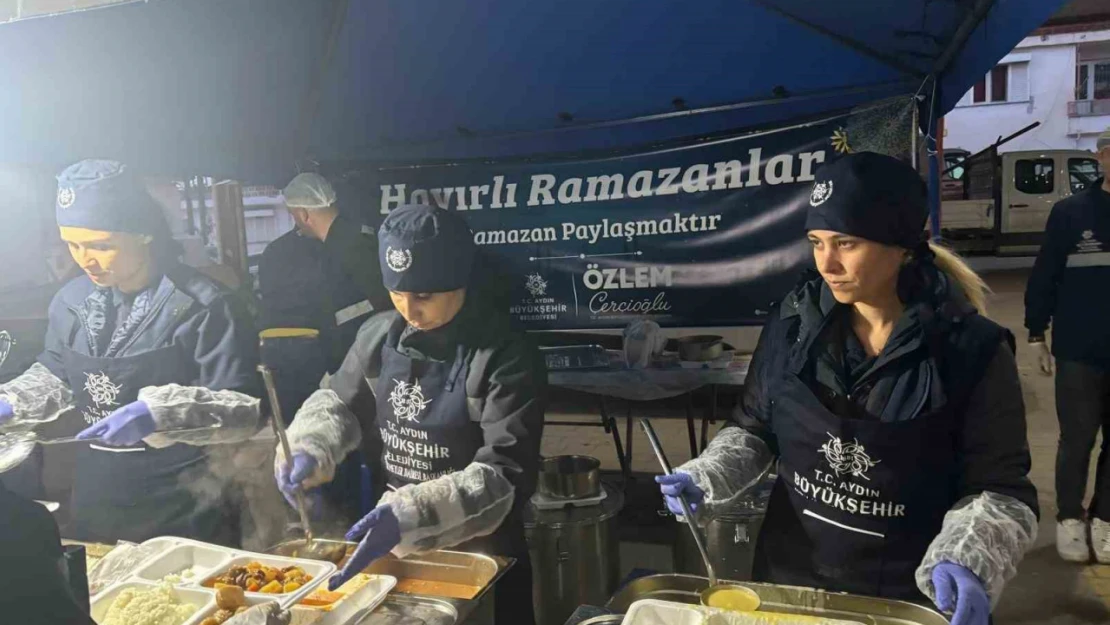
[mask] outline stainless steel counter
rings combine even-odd
[[[927,607],[909,602],[830,592],[821,590],[750,582],[730,582],[752,589],[760,595],[762,611],[809,615],[837,619],[862,621],[874,625],[947,625],[948,621],[943,615]],[[695,605],[699,603],[699,593],[709,586],[707,578],[687,575],[654,575],[637,579],[626,585],[612,597],[606,607],[614,612],[625,612],[633,602],[643,599],[654,599]]]

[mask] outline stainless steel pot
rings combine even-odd
[[[598,505],[554,510],[538,510],[529,505],[524,512],[524,524],[533,570],[533,596],[537,625],[562,625],[580,604],[603,605],[617,588],[620,572],[617,515],[623,506],[624,498],[620,490],[605,483],[606,498]]]
[[[716,516],[703,529],[712,566],[719,579],[742,581],[750,580],[754,551],[764,514],[762,510],[747,512],[735,512]],[[680,527],[678,532],[673,554],[674,572],[702,576],[706,575],[705,567],[697,546],[689,532]]]
[[[677,343],[680,360],[702,362],[715,360],[723,354],[724,346],[723,337],[711,335],[696,335],[678,338]]]
[[[566,455],[544,459],[541,467],[538,486],[540,493],[554,499],[571,500],[595,497],[601,493],[601,485],[599,475],[600,463],[598,459],[586,456]]]

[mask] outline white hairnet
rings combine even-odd
[[[322,176],[316,173],[301,173],[294,177],[285,188],[283,193],[286,206],[294,208],[302,208],[310,210],[326,208],[334,204],[336,200],[336,194],[331,184]]]

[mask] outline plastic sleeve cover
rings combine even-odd
[[[942,562],[950,562],[964,567],[975,573],[984,584],[993,605],[997,605],[1006,583],[1016,574],[1018,565],[1036,539],[1038,527],[1036,515],[1028,506],[1015,498],[987,491],[973,497],[965,498],[946,514],[941,531],[931,544],[916,572],[918,588],[932,600],[936,599],[932,578],[933,567]]]
[[[144,439],[151,447],[160,448],[180,443],[198,446],[245,441],[255,434],[259,428],[261,411],[259,400],[246,394],[230,390],[215,391],[201,387],[169,384],[161,386],[151,386],[140,389],[137,399],[146,403],[151,412],[158,430],[198,427],[220,423],[221,427],[202,432],[172,433],[155,432]]]
[[[423,483],[405,486],[395,491],[385,493],[378,504],[390,504],[399,522],[402,537],[399,545],[392,550],[397,557],[451,547],[476,537],[490,534],[498,528],[512,509],[515,489],[511,483],[494,467],[475,461],[462,470]]]
[[[675,471],[689,474],[706,495],[704,505],[708,514],[699,515],[704,519],[711,517],[716,510],[727,506],[761,481],[774,462],[775,457],[763,439],[738,426],[732,426],[721,429],[700,456],[678,467]]]
[[[306,453],[316,459],[317,469],[313,476],[304,483],[304,488],[311,488],[330,481],[334,478],[335,468],[349,453],[358,448],[362,440],[362,433],[359,421],[333,390],[321,389],[314,392],[297,412],[293,421],[287,429],[287,435],[292,453]],[[275,462],[285,464],[284,453],[279,444]]]
[[[5,400],[13,407],[13,418],[10,423],[36,424],[53,421],[61,414],[73,406],[72,392],[67,383],[58,377],[45,366],[40,363],[35,363],[22,374],[6,383],[0,385],[0,398]]]

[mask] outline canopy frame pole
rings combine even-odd
[[[985,19],[990,12],[996,0],[977,0],[974,7],[955,32],[948,46],[937,60],[931,73],[934,77],[943,75],[970,38],[974,31]]]
[[[752,0],[755,4],[767,10],[777,14],[795,23],[835,41],[844,46],[880,62],[894,69],[917,78],[921,78],[927,76],[925,72],[892,56],[880,52],[856,40],[808,21],[785,10],[765,0]]]
[[[935,135],[940,89],[939,81],[934,73],[932,77],[932,86],[929,104],[927,130],[925,137],[927,154],[929,161],[928,184],[928,201],[930,217],[930,231],[931,239],[935,241],[940,239],[941,230],[940,181],[940,174],[941,164]]]

